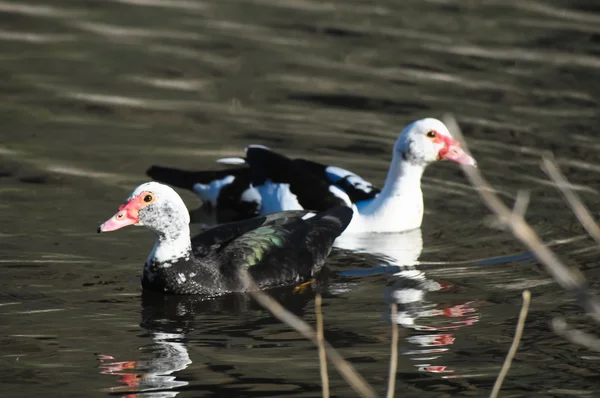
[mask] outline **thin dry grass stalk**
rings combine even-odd
[[[596,322],[600,323],[600,303],[594,295],[588,290],[585,278],[578,269],[566,266],[550,248],[543,243],[535,231],[524,219],[523,210],[524,195],[514,211],[504,204],[476,167],[463,166],[463,171],[490,210],[495,213],[499,220],[509,228],[515,237],[528,247],[557,283],[565,289],[574,294],[588,313]],[[467,146],[456,120],[452,115],[448,115],[443,118],[451,133],[463,144],[464,150],[468,153]],[[555,181],[561,189],[569,189],[567,185]]]
[[[253,288],[250,293],[257,302],[272,313],[277,318],[281,321],[294,329],[304,337],[311,341],[318,346],[319,342],[315,330],[308,324],[287,310],[271,297],[257,288],[253,280],[249,282]],[[323,345],[327,355],[341,375],[349,384],[358,395],[364,398],[374,398],[378,396],[373,389],[355,369],[352,365],[341,356],[327,341],[323,340]]]
[[[391,352],[388,383],[387,393],[386,398],[393,398],[395,393],[395,386],[397,369],[398,351],[398,337],[399,333],[397,321],[397,304],[392,302],[391,307],[392,335],[391,340]]]
[[[571,327],[568,324],[563,318],[558,317],[553,319],[552,326],[555,333],[559,335],[573,343],[587,348],[594,351],[600,352],[600,339],[593,335]]]
[[[322,384],[322,390],[323,398],[329,398],[329,381],[328,376],[326,355],[324,343],[324,330],[322,310],[322,298],[320,294],[316,294],[315,301],[315,308],[317,327],[317,339],[319,355],[320,368],[320,372]]]
[[[552,155],[548,155],[543,158],[543,169],[556,184],[561,191],[567,202],[582,225],[593,239],[600,245],[600,228],[587,208],[583,203],[578,195],[571,188],[571,186],[556,164]]]
[[[526,318],[528,313],[531,295],[529,289],[522,292],[523,302],[516,328],[514,338],[501,370],[494,385],[493,389],[490,395],[490,398],[496,398],[501,388],[503,382],[510,369],[513,360],[518,348],[522,336]]]

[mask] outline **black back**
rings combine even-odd
[[[284,212],[212,228],[193,238],[193,253],[189,259],[182,259],[167,267],[160,267],[160,264],[151,264],[152,272],[152,280],[143,279],[143,285],[146,289],[178,294],[220,295],[226,293],[247,291],[250,287],[248,276],[251,276],[259,287],[264,288],[297,284],[311,279],[323,266],[334,241],[344,230],[352,219],[353,210],[343,205],[305,219],[301,218],[309,212],[301,211]]]
[[[349,207],[339,206],[327,211],[319,213],[308,220],[298,219],[290,223],[278,224],[272,223],[256,229],[233,240],[224,248],[223,252],[229,259],[234,268],[247,268],[259,287],[264,288],[287,284],[301,283],[313,277],[323,266],[335,239],[342,233],[351,220],[353,212]]]
[[[329,166],[316,162],[303,159],[290,159],[263,146],[248,146],[246,150],[246,161],[249,166],[224,170],[189,171],[159,166],[151,166],[146,174],[155,180],[180,188],[192,190],[196,183],[209,184],[213,181],[222,179],[228,176],[235,176],[233,182],[223,186],[217,199],[217,222],[225,222],[242,220],[259,215],[259,206],[258,202],[242,200],[242,195],[251,185],[260,186],[268,180],[274,183],[290,184],[290,191],[296,196],[299,203],[303,208],[317,211],[321,211],[341,205],[347,205],[345,200],[335,195],[331,189],[332,185],[344,191],[352,203],[375,198],[381,191],[355,174],[351,174],[341,178],[335,178],[327,172]],[[356,179],[360,180],[363,184],[356,184]]]
[[[300,168],[308,170],[316,176],[330,184],[334,185],[341,189],[349,196],[350,200],[354,203],[365,200],[369,200],[375,198],[380,193],[380,189],[376,188],[370,183],[364,180],[359,176],[355,174],[349,175],[335,181],[328,175],[327,170],[329,166],[313,161],[302,159],[294,159],[294,163]],[[359,187],[349,180],[353,176],[360,179],[363,181],[367,188],[366,190]]]
[[[258,186],[264,184],[268,179],[274,183],[283,183],[290,184],[290,191],[296,196],[299,203],[303,208],[312,210],[321,211],[342,205],[346,205],[346,202],[332,193],[329,188],[329,183],[311,172],[309,169],[299,166],[297,163],[286,157],[262,147],[248,147],[246,151],[246,161],[250,165],[251,175],[251,181],[254,186]]]

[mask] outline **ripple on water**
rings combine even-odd
[[[190,169],[216,168],[216,158],[239,155],[248,143],[263,143],[289,154],[352,169],[379,186],[383,183],[396,136],[409,121],[450,111],[457,115],[481,168],[503,200],[511,205],[520,189],[532,191],[527,218],[545,241],[570,263],[577,263],[592,282],[598,278],[597,251],[539,167],[541,155],[552,149],[572,184],[592,211],[598,207],[597,162],[597,97],[600,60],[594,39],[600,19],[596,2],[583,0],[566,6],[556,1],[421,2],[416,0],[367,2],[244,0],[233,3],[211,0],[124,0],[81,2],[59,0],[44,3],[0,1],[2,56],[3,127],[0,151],[0,233],[0,382],[10,396],[81,395],[82,391],[171,396],[181,394],[319,396],[320,384],[316,349],[245,296],[206,300],[148,296],[140,291],[140,272],[153,235],[140,229],[99,237],[95,228],[145,175],[148,166],[159,163]],[[430,167],[424,175],[425,221],[419,233],[354,240],[334,251],[318,286],[324,293],[325,336],[383,394],[389,361],[390,303],[398,304],[400,328],[398,386],[402,396],[487,395],[508,349],[525,288],[532,290],[532,305],[519,353],[502,391],[515,396],[597,394],[598,358],[575,350],[549,330],[549,321],[559,314],[591,331],[572,300],[550,280],[532,256],[492,219],[458,168],[443,162]],[[276,292],[276,297],[291,311],[314,325],[313,290],[304,293]],[[340,397],[352,394],[348,386],[332,372],[331,390]],[[201,205],[193,194],[181,192],[190,209]]]

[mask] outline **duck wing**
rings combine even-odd
[[[257,190],[261,198],[261,214],[265,214],[294,209],[306,209],[321,211],[342,205],[350,206],[351,202],[347,195],[339,189],[329,184],[304,167],[299,167],[296,162],[263,146],[248,146],[246,150],[246,161],[250,167],[250,176],[253,187]]]
[[[236,275],[243,275],[243,271],[248,271],[260,288],[288,285],[308,280],[322,268],[335,240],[345,229],[351,220],[353,213],[351,208],[344,206],[339,206],[304,219],[296,219],[289,222],[277,222],[259,227],[241,235],[223,244],[214,255],[218,257],[221,264],[221,273],[234,281]]]
[[[258,209],[260,205],[260,198],[250,186],[250,171],[248,167],[241,167],[223,170],[191,171],[168,167],[153,165],[145,172],[148,176],[157,181],[176,187],[192,191],[198,195],[204,203],[219,210],[236,209],[236,214],[228,218],[243,219],[258,215]]]
[[[199,234],[191,239],[192,247],[196,256],[205,257],[210,255],[222,249],[223,246],[235,239],[260,227],[275,226],[279,226],[291,223],[300,220],[307,215],[314,214],[308,211],[300,210],[302,211],[288,211],[271,214],[264,216],[254,217],[250,219],[228,223],[213,227]]]
[[[331,166],[304,159],[294,159],[294,163],[300,168],[308,170],[316,176],[327,183],[332,185],[342,190],[348,196],[352,203],[356,203],[361,201],[374,199],[381,191],[371,183],[354,173],[345,169],[335,166]]]

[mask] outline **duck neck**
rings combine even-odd
[[[418,194],[422,201],[421,186],[421,179],[425,168],[419,164],[415,164],[409,161],[404,160],[400,154],[395,154],[392,160],[388,173],[385,184],[380,195],[383,201],[412,196]]]
[[[145,264],[154,264],[161,266],[168,267],[182,259],[189,260],[192,255],[189,225],[183,226],[175,232],[167,233],[156,231],[157,239],[153,249],[148,258]]]
[[[399,232],[420,227],[423,215],[423,198],[421,188],[421,178],[424,171],[424,165],[415,164],[403,159],[401,154],[395,153],[390,166],[384,187],[378,196],[366,207],[360,212],[362,220],[378,226],[374,229],[380,232]]]

